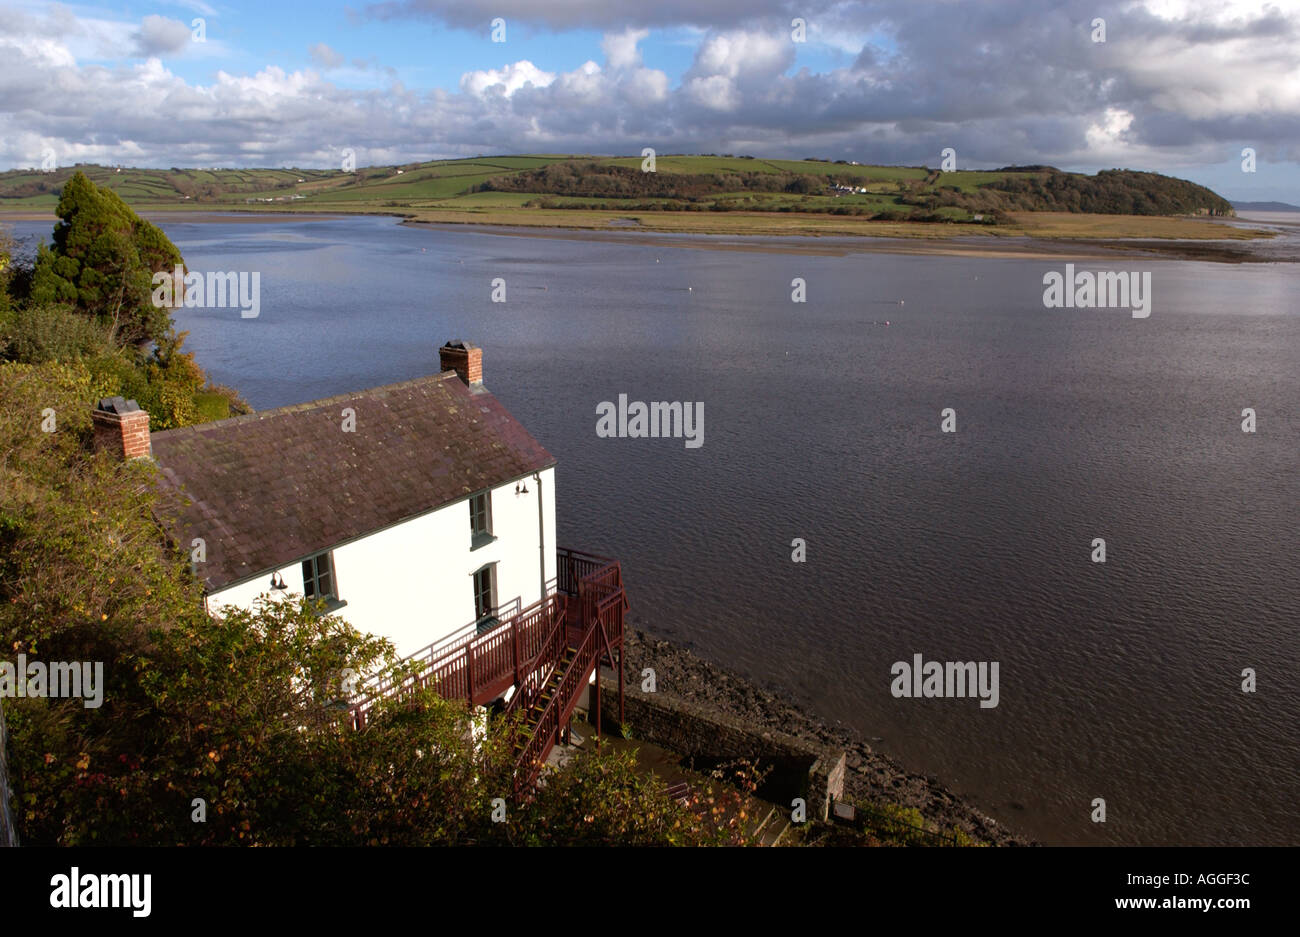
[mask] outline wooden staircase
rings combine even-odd
[[[522,711],[520,734],[515,743],[515,795],[527,796],[535,786],[546,759],[565,732],[585,688],[602,663],[618,668],[621,721],[623,690],[622,653],[624,618],[628,605],[618,561],[565,549],[558,550],[556,592],[509,617],[481,635],[472,626],[405,659],[419,667],[415,675],[396,682],[375,680],[364,689],[361,701],[350,708],[353,728],[362,730],[376,702],[406,695],[430,686],[446,699],[463,699],[470,706],[487,704],[514,688],[504,715]]]
[[[564,676],[572,666],[579,652],[576,647],[568,646],[550,671],[540,689],[528,698],[520,691],[512,699],[512,704],[517,698],[523,704],[507,708],[506,713],[526,706],[522,722],[526,730],[515,739],[514,748],[517,764],[521,763],[529,746],[530,739],[535,736],[548,708],[560,692]],[[550,745],[540,757],[544,760],[549,754]]]

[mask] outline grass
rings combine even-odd
[[[201,391],[195,394],[195,404],[199,414],[199,422],[209,422],[224,419],[230,416],[230,402],[228,397],[222,394]]]
[[[1059,213],[1024,213],[1013,216],[1007,225],[943,224],[902,221],[872,221],[857,217],[802,213],[744,212],[655,212],[483,207],[473,210],[458,209],[459,198],[429,209],[417,209],[401,212],[414,220],[434,222],[600,230],[610,229],[612,220],[630,218],[639,222],[639,230],[667,233],[784,236],[794,235],[944,239],[968,236],[1100,239],[1133,237],[1248,240],[1257,235],[1248,230],[1191,218],[1152,218],[1148,216],[1108,216]]]
[[[738,158],[693,156],[661,156],[656,158],[655,170],[659,173],[698,174],[720,172],[777,172],[767,161]],[[632,158],[596,159],[597,164],[619,166],[627,168],[640,169],[644,160],[640,157]]]
[[[935,171],[920,167],[862,166],[816,161],[696,156],[659,156],[655,162],[659,173],[788,172],[847,179],[868,189],[867,194],[804,196],[784,193],[718,192],[705,206],[724,202],[732,211],[643,211],[629,207],[639,201],[663,204],[669,199],[633,199],[620,208],[619,200],[473,190],[488,179],[569,159],[593,160],[601,164],[641,168],[641,157],[573,157],[557,153],[520,156],[486,156],[362,169],[350,174],[340,170],[268,169],[122,169],[95,166],[79,167],[94,183],[114,188],[136,211],[237,211],[394,214],[423,221],[604,230],[616,219],[634,218],[642,230],[686,234],[855,236],[944,239],[960,236],[1102,239],[1125,238],[1247,239],[1269,235],[1193,218],[1028,212],[1010,215],[999,225],[871,220],[867,217],[818,213],[812,209],[859,208],[868,212],[912,213],[915,209],[900,202],[903,187],[912,187],[913,195],[948,185],[968,193],[1009,173],[968,171],[941,173],[933,184],[924,183]],[[4,213],[53,214],[58,189],[73,170],[63,169],[51,175],[32,170],[0,172],[0,218]],[[970,221],[968,209],[940,208],[937,214],[953,222]],[[558,205],[603,204],[607,209],[534,207],[541,198]]]
[[[1266,233],[1201,219],[1175,217],[1039,212],[1011,213],[1009,226],[1022,235],[1041,238],[1134,238],[1206,240],[1215,239],[1248,240],[1272,236]]]

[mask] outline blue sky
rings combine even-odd
[[[196,16],[206,19],[208,40],[223,47],[220,56],[161,56],[178,75],[193,83],[209,83],[218,69],[254,72],[271,62],[291,71],[316,66],[309,49],[322,42],[343,57],[347,65],[332,74],[337,83],[357,88],[382,87],[385,75],[374,66],[392,68],[406,85],[422,88],[456,88],[462,73],[478,69],[502,67],[523,58],[545,70],[561,71],[599,54],[602,33],[598,30],[554,31],[521,22],[516,28],[507,23],[505,44],[491,42],[489,20],[478,29],[426,23],[389,22],[365,17],[355,5],[316,3],[239,3],[127,4],[116,8],[128,19],[141,20],[149,14],[161,14],[190,24]],[[646,64],[675,74],[686,70],[693,56],[692,29],[655,34],[642,43]],[[370,63],[366,71],[351,65],[356,61]]]
[[[334,166],[345,147],[364,165],[486,153],[533,152],[729,152],[778,157],[818,156],[936,167],[945,146],[957,150],[959,169],[1042,162],[1082,171],[1121,167],[1165,172],[1209,185],[1231,198],[1300,201],[1300,16],[1297,5],[1225,0],[665,0],[650,4],[605,0],[390,0],[380,3],[135,2],[103,4],[0,0],[0,168],[36,166],[51,152],[58,163],[93,162],[133,165]],[[492,19],[505,19],[506,42],[491,42]],[[1241,150],[1256,150],[1256,172],[1243,173]],[[795,41],[793,18],[806,22],[806,41]],[[191,35],[196,16],[204,19],[204,42]],[[1105,42],[1096,41],[1095,18],[1106,20]]]
[[[310,49],[322,43],[341,56],[346,64],[330,72],[337,84],[358,89],[384,87],[388,74],[380,69],[391,69],[410,87],[455,89],[464,73],[480,69],[500,68],[524,58],[546,71],[565,71],[588,59],[601,59],[601,29],[558,30],[527,21],[507,21],[503,44],[491,41],[491,18],[476,27],[431,22],[393,22],[366,15],[364,4],[238,2],[213,5],[200,1],[184,3],[128,3],[111,7],[124,20],[142,21],[148,15],[162,15],[190,25],[198,17],[205,21],[207,40],[221,51],[208,55],[177,54],[160,56],[176,74],[196,85],[213,81],[217,70],[254,72],[271,62],[289,71],[320,66]],[[685,25],[652,31],[639,45],[645,65],[678,76],[689,69],[705,29]],[[849,66],[857,54],[817,40],[815,32],[812,41],[796,47],[797,58],[787,71],[803,68],[819,71]],[[887,35],[877,34],[874,40],[884,48],[890,47]],[[94,10],[92,5],[63,4],[71,9]],[[111,65],[113,56],[87,60]]]

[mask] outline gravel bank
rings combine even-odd
[[[704,704],[755,727],[780,731],[802,739],[840,748],[847,752],[845,791],[850,798],[870,802],[887,802],[917,809],[928,819],[944,827],[958,827],[980,842],[1001,845],[1030,845],[1031,841],[1012,832],[945,788],[936,778],[909,773],[886,755],[873,751],[866,741],[843,727],[829,725],[805,711],[682,648],[638,630],[630,629],[625,633],[626,679],[634,680],[644,666],[654,666],[658,692],[698,704]]]

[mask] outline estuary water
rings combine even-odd
[[[567,239],[400,225],[391,218],[161,223],[195,271],[260,271],[261,307],[255,320],[234,309],[181,309],[176,317],[201,365],[262,410],[433,373],[440,343],[458,337],[484,347],[484,382],[558,459],[559,542],[622,560],[634,623],[854,727],[912,770],[932,774],[1020,832],[1053,844],[1297,844],[1300,831],[1300,266],[1119,259],[1075,262],[1078,269],[1151,272],[1151,316],[1137,320],[1125,309],[1043,308],[1043,275],[1070,260],[857,254],[834,256],[713,249],[710,239]],[[703,404],[703,446],[671,438],[599,438],[597,405],[626,399]],[[923,660],[998,663],[998,706],[981,707],[977,698],[896,698],[893,664]],[[49,224],[22,223],[15,235],[48,234]],[[807,302],[791,302],[793,278],[805,280]],[[1094,798],[1105,798],[1106,823],[1092,822]],[[792,562],[794,538],[806,541],[806,562]],[[944,409],[954,410],[956,432],[940,431]],[[1255,411],[1256,433],[1242,432],[1244,409]],[[1245,669],[1255,671],[1256,692],[1242,692]],[[1105,540],[1106,562],[1093,562],[1096,538]],[[499,277],[506,302],[491,301]]]

